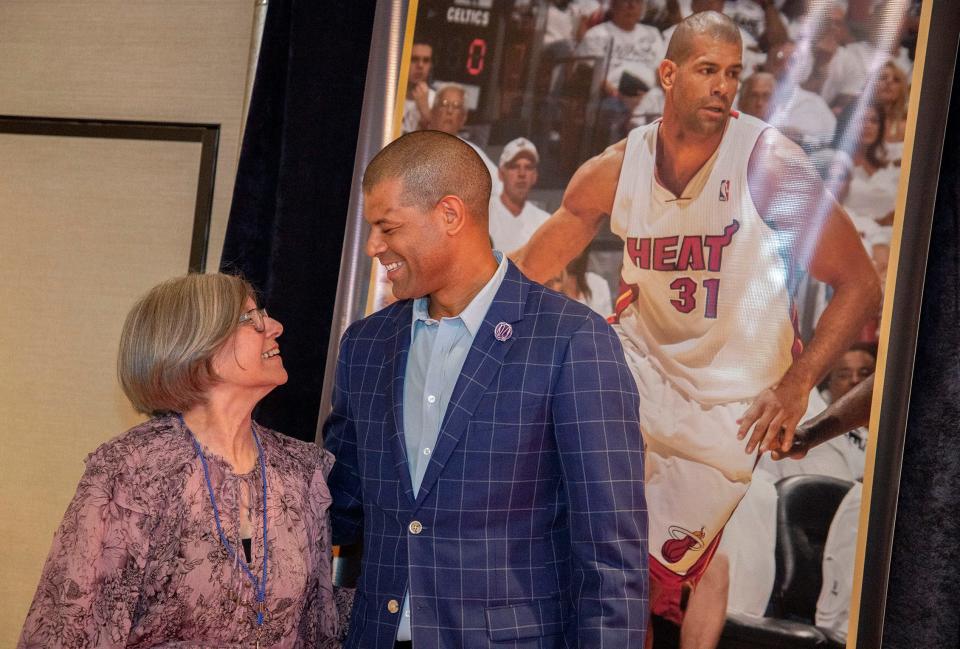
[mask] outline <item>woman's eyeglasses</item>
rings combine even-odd
[[[265,332],[265,320],[268,316],[267,312],[265,308],[254,308],[242,314],[239,319],[238,324],[242,325],[249,322],[252,323],[256,331],[260,333]]]

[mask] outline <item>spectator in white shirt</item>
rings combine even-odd
[[[886,118],[884,138],[888,161],[892,164],[899,166],[902,159],[907,117],[907,108],[910,89],[906,74],[894,61],[888,60],[881,69],[876,88],[876,98],[883,105]]]
[[[529,202],[528,197],[538,179],[539,156],[535,145],[527,139],[522,137],[510,141],[504,148],[499,161],[498,174],[501,190],[491,194],[489,210],[489,232],[494,248],[505,253],[511,253],[526,244],[533,232],[549,218],[550,214]]]
[[[855,166],[851,157],[845,151],[836,151],[824,171],[824,184],[838,203],[845,206],[845,210],[870,252],[868,243],[877,232],[884,229],[872,217],[862,216],[850,207],[847,199],[849,194]]]
[[[781,0],[700,0],[657,0],[656,4],[664,3],[660,14],[670,14],[671,4],[676,4],[674,24],[694,13],[710,10],[726,14],[741,28],[741,35],[746,34],[750,37],[744,39],[745,54],[748,42],[754,45],[762,42],[764,50],[771,45],[777,44],[788,38],[788,31],[784,16],[780,11]],[[748,61],[744,60],[744,67],[749,71]]]
[[[886,119],[882,105],[872,102],[859,110],[856,104],[851,105],[837,123],[847,127],[838,126],[837,134],[842,146],[851,140],[856,144],[841,147],[851,151],[854,167],[848,194],[842,205],[861,217],[871,218],[882,226],[891,226],[896,199],[900,168],[888,163],[884,141]]]
[[[870,21],[869,39],[865,41],[856,41],[843,46],[838,37],[837,30],[830,28],[822,30],[814,40],[812,67],[803,87],[821,95],[837,115],[868,89],[868,81],[877,77],[884,62],[891,60],[909,77],[912,72],[913,63],[907,48],[899,44],[907,24],[904,16],[886,15],[886,10],[876,9]]]
[[[592,16],[601,9],[600,3],[595,0],[550,0],[547,10],[547,18],[544,35],[544,46],[548,48],[564,42],[569,50],[564,52],[564,56],[569,54],[575,44],[581,40],[587,28],[587,23]]]
[[[776,78],[768,72],[757,72],[743,80],[737,102],[737,108],[742,112],[763,120],[768,120],[773,108],[773,99],[776,88]]]
[[[856,40],[851,33],[846,20],[848,6],[846,0],[836,0],[829,2],[806,0],[794,0],[783,5],[783,13],[789,39],[795,42],[813,41],[820,30],[831,29],[839,46],[844,46]]]
[[[436,93],[429,85],[429,79],[432,68],[432,45],[422,42],[415,42],[411,49],[411,60],[408,74],[407,91],[404,103],[404,111],[402,121],[402,129],[403,133],[411,132],[429,127],[431,109]]]
[[[645,0],[613,0],[610,11],[611,19],[588,30],[576,51],[577,56],[593,56],[610,61],[603,90],[607,97],[618,97],[621,79],[625,72],[644,82],[649,87],[653,85],[657,68],[665,53],[665,45],[660,31],[651,26],[638,23],[645,10]]]
[[[833,151],[826,149],[819,154],[813,154],[812,158],[822,160],[817,166],[821,169],[825,187],[842,206],[859,234],[866,250],[874,260],[882,287],[885,280],[886,268],[892,227],[880,225],[872,217],[859,214],[848,199],[856,167],[851,157],[844,151]],[[826,285],[809,277],[796,301],[799,306],[800,332],[812,332],[829,301],[830,291]],[[891,189],[896,190],[896,180],[888,176],[887,181],[892,181]],[[858,183],[858,192],[863,192],[863,186]]]
[[[796,60],[796,45],[788,41],[770,49],[763,69],[770,75],[755,75],[745,80],[741,90],[740,107],[744,112],[766,120],[808,151],[822,148],[832,142],[836,125],[836,118],[824,100],[817,94],[806,90],[796,84],[795,78],[791,73]],[[764,113],[753,112],[756,108],[752,105],[769,96]],[[758,99],[752,100],[751,95],[755,93],[759,95]]]
[[[849,618],[853,585],[854,569],[856,562],[856,547],[862,500],[862,483],[857,481],[841,502],[833,518],[825,541],[822,566],[822,586],[816,605],[815,622],[818,627],[830,629],[844,638],[848,636]]]
[[[623,138],[631,126],[630,120],[648,91],[657,85],[657,69],[665,53],[665,43],[659,29],[638,22],[645,12],[645,0],[612,0],[610,11],[610,20],[595,26],[586,32],[583,40],[577,48],[576,55],[597,57],[607,68],[596,132],[598,139],[596,146],[600,149]]]

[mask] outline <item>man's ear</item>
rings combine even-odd
[[[443,226],[447,235],[455,235],[462,230],[468,217],[466,206],[461,198],[451,194],[443,196],[437,204],[436,209],[438,210],[443,221]]]
[[[658,73],[661,85],[664,90],[670,87],[675,83],[677,70],[677,66],[674,62],[664,58],[658,66]]]

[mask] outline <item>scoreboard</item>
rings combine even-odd
[[[502,21],[504,0],[419,0],[415,40],[429,43],[433,48],[433,78],[440,82],[454,82],[467,87],[467,99],[471,109],[483,108],[491,80],[495,80],[495,49],[498,33],[502,34]]]

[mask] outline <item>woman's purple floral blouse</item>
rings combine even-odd
[[[17,647],[256,647],[255,590],[240,567],[230,559],[219,538],[201,464],[189,433],[174,415],[149,420],[99,448],[87,458],[85,474],[56,534]],[[338,623],[331,587],[328,509],[331,499],[325,480],[333,463],[332,455],[315,445],[293,439],[256,425],[263,447],[267,477],[268,563],[266,614],[260,637],[260,647],[335,647]],[[238,537],[240,484],[246,482],[254,501],[251,573],[262,575],[262,487],[259,463],[248,475],[234,475],[225,460],[207,453],[209,469],[224,532],[244,558]]]

